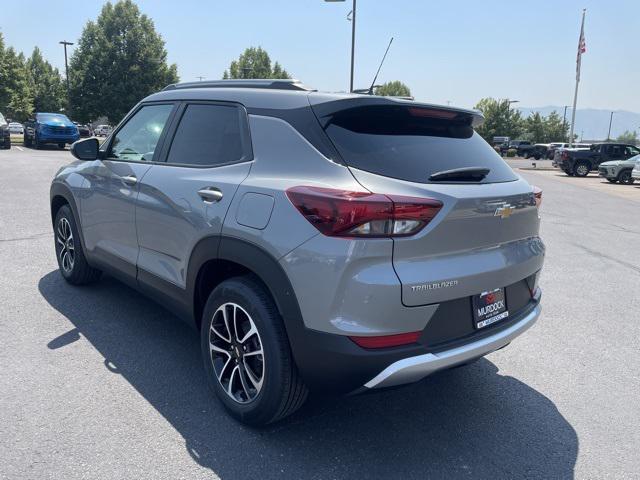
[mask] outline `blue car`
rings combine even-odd
[[[63,114],[57,113],[36,113],[34,118],[28,120],[24,125],[24,144],[28,147],[39,148],[46,143],[56,144],[62,149],[68,144],[72,144],[80,138],[79,128]]]

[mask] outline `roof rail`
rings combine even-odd
[[[188,82],[172,84],[166,86],[163,91],[178,89],[197,88],[246,88],[269,89],[287,90],[310,91],[315,91],[296,79],[227,79],[225,80],[209,80],[193,82]]]

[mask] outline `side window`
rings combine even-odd
[[[625,157],[628,158],[632,157],[639,154],[640,152],[637,148],[628,146],[630,147],[625,147]]]
[[[623,158],[623,147],[619,146],[620,145],[616,145],[614,146],[610,146],[610,156],[614,159],[619,159]]]
[[[235,106],[204,104],[190,104],[186,108],[177,129],[167,157],[167,163],[201,166],[215,166],[247,160],[251,157],[247,128],[243,110]]]
[[[112,158],[124,160],[145,161],[152,161],[156,146],[165,127],[168,118],[173,108],[173,104],[164,104],[162,105],[150,105],[144,106],[134,114],[120,130],[116,134],[111,145],[108,158]]]

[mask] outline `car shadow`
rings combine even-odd
[[[187,451],[198,464],[211,470],[222,478],[459,478],[572,478],[578,449],[577,433],[548,398],[516,378],[499,374],[498,369],[490,360],[483,359],[471,365],[435,375],[415,385],[368,395],[331,399],[315,398],[290,418],[263,429],[248,428],[232,420],[213,397],[205,383],[197,335],[191,328],[151,301],[109,277],[104,277],[99,284],[87,287],[74,287],[67,284],[56,270],[40,278],[38,288],[43,297],[71,323],[69,331],[56,338],[43,339],[50,349],[58,351],[84,338],[104,356],[104,368],[128,381],[183,437]]]

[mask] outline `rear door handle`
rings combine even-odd
[[[198,195],[206,202],[212,202],[210,203],[219,202],[223,197],[223,192],[218,189],[214,187],[206,187],[197,191]]]
[[[122,176],[121,178],[124,183],[131,186],[136,184],[137,182],[137,177],[132,175],[128,175],[126,176]]]

